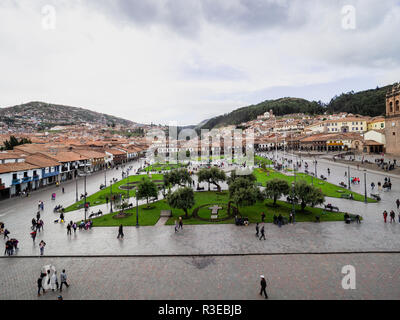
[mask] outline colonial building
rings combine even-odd
[[[386,146],[386,152],[390,154],[396,155],[400,155],[400,100],[400,84],[395,84],[392,89],[387,92],[386,97],[386,115],[385,124]]]

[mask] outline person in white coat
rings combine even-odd
[[[52,291],[57,290],[58,290],[59,286],[57,275],[57,273],[58,272],[54,271],[51,277],[50,284],[51,282],[51,287]]]

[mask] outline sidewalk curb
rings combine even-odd
[[[24,259],[29,258],[168,258],[172,257],[176,258],[183,257],[222,257],[251,256],[278,256],[301,255],[339,255],[362,254],[400,254],[400,251],[389,251],[386,250],[382,251],[343,251],[321,252],[291,252],[277,253],[279,252],[271,253],[240,253],[214,254],[210,253],[204,254],[148,254],[126,255],[56,255],[34,256],[19,256],[15,255],[11,256],[1,256],[0,258],[9,258],[13,259],[24,258]]]

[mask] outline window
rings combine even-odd
[[[391,101],[389,105],[390,107],[390,112],[393,112],[393,104]]]
[[[397,100],[396,103],[396,107],[395,108],[396,112],[400,111],[399,102],[399,100]]]
[[[395,136],[395,132],[393,132],[392,135]]]
[[[17,179],[17,174],[16,173],[12,175],[13,179]]]

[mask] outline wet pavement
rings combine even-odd
[[[166,226],[159,222],[156,226],[144,227],[124,227],[125,238],[121,240],[117,239],[118,231],[116,227],[101,227],[79,231],[68,237],[65,225],[53,222],[60,216],[52,211],[55,204],[69,205],[75,201],[75,180],[64,185],[66,194],[57,194],[57,201],[48,200],[55,187],[32,194],[29,198],[7,200],[0,203],[0,218],[11,232],[10,237],[15,237],[21,242],[17,256],[37,256],[39,252],[38,244],[42,239],[46,242],[45,255],[62,256],[121,255],[180,255],[203,254],[227,254],[313,252],[359,252],[382,251],[400,251],[400,225],[397,218],[398,212],[395,202],[400,193],[400,178],[391,178],[393,185],[392,192],[381,192],[382,202],[366,204],[362,202],[333,198],[327,198],[326,202],[338,206],[340,210],[362,215],[364,220],[360,225],[354,224],[347,225],[342,222],[306,223],[298,223],[280,228],[271,224],[265,225],[267,241],[260,241],[255,238],[254,226],[240,227],[233,225],[185,225],[183,231],[175,234],[173,226]],[[40,199],[45,200],[45,209],[41,216],[45,223],[43,232],[38,233],[35,245],[29,235],[32,218],[36,215],[37,203]],[[332,173],[328,178],[328,182],[337,183],[342,180],[343,169],[342,165],[323,160],[318,160],[318,175],[330,168]],[[98,191],[98,186],[104,182],[104,172],[87,178],[87,189],[89,194]],[[396,210],[396,223],[383,224],[382,211]],[[370,193],[369,181],[383,181],[384,176],[373,172],[367,172],[367,188]],[[81,210],[65,214],[67,221],[83,219],[85,213]],[[352,191],[363,193],[363,175],[355,169],[351,171],[361,179],[361,185],[352,185]],[[121,178],[121,169],[107,172],[107,179],[114,177]],[[103,212],[109,212],[107,205],[90,208],[89,212],[102,208]],[[78,188],[82,191],[82,180]]]
[[[60,292],[47,291],[45,295],[38,297],[36,282],[42,266],[52,264],[59,272],[65,268],[70,288],[64,288],[61,294],[65,300],[118,300],[136,299],[195,300],[234,300],[265,300],[260,295],[260,274],[265,275],[267,282],[267,290],[270,300],[289,299],[305,300],[310,299],[374,299],[391,300],[400,298],[400,254],[386,254],[281,255],[220,257],[136,257],[88,258],[32,258],[0,259],[0,288],[0,300],[18,299],[37,300],[56,300]],[[342,282],[345,275],[342,271],[347,264],[355,267],[355,289],[343,290]]]

